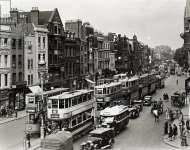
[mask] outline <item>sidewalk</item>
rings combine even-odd
[[[177,119],[175,120],[174,120],[173,124],[176,124],[178,128],[178,135],[175,140],[173,140],[171,141],[168,137],[168,135],[164,135],[163,138],[163,142],[168,145],[176,149],[185,149],[190,150],[190,132],[187,136],[187,142],[188,146],[181,146],[181,140],[180,133],[179,124],[179,120]],[[183,109],[182,110],[183,114],[185,114],[184,117],[185,122],[186,122],[186,118],[189,117],[185,115],[188,114],[187,111],[188,106],[187,106]]]
[[[13,117],[0,117],[0,125],[7,123],[11,121],[17,120],[25,117],[26,115],[26,111],[24,110],[22,111],[18,111],[17,118],[13,115]]]

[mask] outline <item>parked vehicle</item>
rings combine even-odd
[[[143,109],[143,101],[141,100],[134,100],[132,103],[132,105],[136,106],[139,110],[140,113]]]
[[[152,96],[145,96],[144,98],[143,105],[146,106],[151,106],[152,100]]]
[[[104,128],[100,127],[102,128],[98,128],[94,130],[89,133],[88,141],[84,143],[81,144],[81,150],[93,150],[91,149],[95,150],[112,148],[112,146],[114,142],[114,133],[112,129],[110,128]]]
[[[128,109],[130,113],[130,117],[131,119],[135,119],[135,118],[139,117],[140,111],[138,107],[134,106],[128,106]]]

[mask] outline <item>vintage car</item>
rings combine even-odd
[[[152,96],[145,96],[144,98],[143,105],[146,106],[151,106],[152,100]]]
[[[181,93],[177,91],[177,92],[174,93],[171,97],[171,104],[176,107],[180,107],[180,108],[185,106],[185,93],[183,92]]]
[[[143,101],[141,100],[134,100],[132,103],[132,105],[137,107],[139,110],[139,112],[143,110]]]
[[[131,119],[135,119],[135,118],[139,117],[140,111],[138,107],[136,106],[129,105],[128,108],[128,109],[130,113],[130,117]]]
[[[160,115],[163,114],[163,101],[153,101],[152,104],[151,112],[152,114],[154,110],[158,110],[158,114]]]
[[[114,141],[114,133],[113,129],[109,128],[104,128],[100,127],[102,128],[98,128],[90,132],[88,137],[88,141],[81,144],[81,150],[91,150],[108,149],[112,148]]]

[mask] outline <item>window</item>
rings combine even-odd
[[[54,33],[57,34],[57,26],[54,26]]]
[[[38,40],[38,48],[41,48],[41,37],[39,35]]]
[[[59,102],[59,108],[64,108],[64,99],[60,99]]]
[[[1,73],[0,75],[0,88],[1,86]]]
[[[5,74],[5,86],[9,85],[8,84],[8,81],[7,74]]]
[[[47,38],[43,37],[43,49],[45,49],[46,43],[46,39]]]
[[[33,84],[33,74],[31,74],[31,84]]]
[[[16,49],[16,39],[12,39],[12,44],[11,42],[12,46],[12,49]]]
[[[16,66],[16,55],[12,55],[12,67],[15,68]]]
[[[0,57],[0,68],[2,63],[1,62],[1,54]]]
[[[28,69],[30,69],[30,59],[28,59]]]
[[[77,120],[78,124],[82,122],[82,116],[80,114],[77,118]]]
[[[28,85],[30,85],[30,75],[28,75]]]
[[[79,96],[78,98],[78,102],[79,104],[82,103],[82,96]]]
[[[16,73],[13,73],[12,76],[12,81],[14,85],[16,81]]]
[[[19,57],[18,61],[18,65],[21,69],[22,65],[22,55],[19,55],[18,59]]]
[[[74,98],[72,98],[72,106],[78,105],[77,104],[77,100],[74,96]]]
[[[30,62],[31,66],[31,69],[33,69],[33,60],[32,58]]]
[[[42,54],[38,54],[38,61],[40,61],[41,55]]]
[[[4,41],[4,45],[7,45],[8,43],[8,38],[5,38]]]
[[[22,49],[22,39],[19,39],[18,44],[19,49]]]
[[[76,125],[76,119],[73,119],[72,122],[72,127]]]
[[[52,99],[52,108],[58,108],[58,100],[54,99]]]
[[[65,108],[68,108],[69,106],[68,99],[65,99]]]
[[[4,63],[5,61],[5,67],[7,67],[7,65],[8,61],[7,63],[8,55],[5,55],[4,58],[5,58]]]

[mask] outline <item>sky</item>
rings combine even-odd
[[[21,10],[31,10],[32,8],[37,6],[39,10],[53,10],[54,8],[58,8],[60,15],[64,24],[65,20],[80,19],[84,22],[89,22],[95,29],[104,33],[113,32],[119,34],[125,35],[131,39],[134,34],[137,35],[138,40],[148,45],[153,48],[158,45],[168,45],[173,49],[177,49],[183,45],[183,41],[180,37],[180,35],[183,31],[183,26],[184,8],[187,0],[12,0],[12,8],[17,8]],[[2,11],[8,10],[8,2],[3,2],[0,0],[0,4],[3,6]]]

